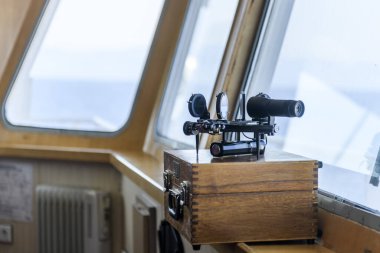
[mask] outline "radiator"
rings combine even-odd
[[[111,197],[109,193],[89,189],[71,188],[41,185],[36,188],[37,193],[38,211],[38,236],[39,240],[38,245],[40,253],[111,253]]]

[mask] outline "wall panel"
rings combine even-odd
[[[120,253],[123,243],[123,208],[122,199],[120,194],[121,190],[121,176],[119,172],[107,164],[52,161],[44,160],[16,159],[8,159],[0,158],[0,164],[6,162],[15,163],[19,166],[31,166],[33,171],[33,218],[32,222],[23,222],[8,220],[0,220],[0,224],[12,224],[13,228],[13,244],[0,244],[0,253],[18,253],[22,252],[29,253],[37,253],[37,225],[36,220],[37,216],[35,192],[35,186],[39,184],[43,184],[65,186],[71,186],[89,188],[93,188],[111,192],[112,198],[112,225],[113,253]]]

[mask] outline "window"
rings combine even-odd
[[[15,78],[5,105],[5,118],[11,125],[44,128],[106,132],[115,132],[125,125],[129,117],[148,53],[163,4],[163,0],[124,1],[120,0],[103,1],[99,0],[68,0],[54,1],[48,1],[48,3]]]
[[[201,0],[191,1],[188,9],[185,23],[172,67],[165,95],[165,99],[162,104],[158,122],[158,134],[163,137],[168,138],[176,142],[194,145],[193,138],[184,135],[182,128],[184,122],[188,120],[195,120],[190,115],[187,108],[187,102],[191,95],[195,93],[199,93],[203,94],[209,103],[223,55],[237,6],[238,1],[224,0],[211,0],[205,1]]]
[[[374,210],[380,211],[379,197],[380,189],[369,183],[372,176],[378,177],[376,171],[380,172],[380,54],[379,48],[380,36],[377,32],[380,17],[375,10],[380,9],[380,2],[373,0],[366,0],[359,5],[354,1],[330,1],[326,0],[302,1],[287,1],[275,1],[267,18],[266,28],[262,34],[262,45],[256,55],[257,61],[251,72],[248,95],[252,96],[260,92],[267,92],[272,98],[285,99],[299,99],[304,101],[306,110],[303,117],[299,119],[275,118],[281,130],[276,136],[270,137],[268,147],[275,146],[289,152],[295,153],[323,161],[325,167],[320,170],[319,186],[323,190],[328,191]]]

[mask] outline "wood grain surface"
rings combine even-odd
[[[332,253],[335,251],[332,251],[320,245],[299,245],[301,244],[293,245],[252,245],[243,243],[239,243],[238,246],[244,251],[242,252],[251,253]]]
[[[271,149],[266,150],[265,155],[257,161],[256,156],[252,155],[228,156],[226,157],[216,158],[211,155],[209,149],[199,149],[199,154],[197,157],[195,150],[193,149],[191,150],[166,150],[165,152],[174,156],[181,160],[185,161],[188,163],[200,165],[203,164],[210,164],[231,163],[252,162],[263,163],[274,162],[272,163],[280,162],[278,163],[284,162],[295,161],[299,162],[304,161],[308,161],[312,160],[312,159],[279,150]]]
[[[194,179],[193,194],[199,194],[224,193],[252,192],[295,191],[310,191],[317,188],[317,170],[314,165],[316,161],[301,161],[303,162],[293,161],[295,162],[273,163],[261,163],[253,162],[249,163],[245,162],[239,163],[223,163],[206,165],[202,164],[193,166]]]
[[[172,172],[172,188],[179,188],[180,183],[186,180],[190,182],[191,203],[186,206],[183,219],[175,220],[168,215],[167,208],[167,202],[165,202],[165,211],[166,217],[172,225],[182,232],[189,241],[194,244],[202,244],[253,241],[265,241],[307,239],[315,238],[317,233],[317,179],[318,173],[316,161],[279,151],[270,152],[263,159],[250,161],[252,156],[229,157],[225,159],[213,159],[207,150],[201,150],[197,158],[194,151],[178,150],[165,152],[165,163],[164,168]],[[164,201],[169,197],[167,193]]]
[[[203,195],[193,195],[192,211],[193,216],[192,239],[192,243],[210,243],[233,242],[264,241],[301,239],[316,238],[317,218],[316,205],[312,191],[284,191],[282,192],[229,194]]]
[[[374,230],[352,221],[328,212],[320,208],[319,211],[320,228],[323,232],[321,242],[323,246],[328,248],[336,252],[353,252],[374,253],[380,252],[380,232]]]

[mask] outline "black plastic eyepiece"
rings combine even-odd
[[[193,123],[189,121],[186,121],[183,126],[183,131],[185,135],[190,136],[188,135],[193,135]]]
[[[305,108],[304,103],[298,99],[298,101],[294,100],[280,100],[272,99],[267,95],[261,93],[256,96],[252,97],[248,100],[247,107],[247,111],[248,115],[252,118],[262,118],[270,116],[289,117],[300,117],[304,114]]]
[[[206,116],[208,112],[207,110],[207,106],[205,97],[201,94],[193,94],[190,98],[188,104],[188,109],[191,115],[191,116],[201,118]]]

